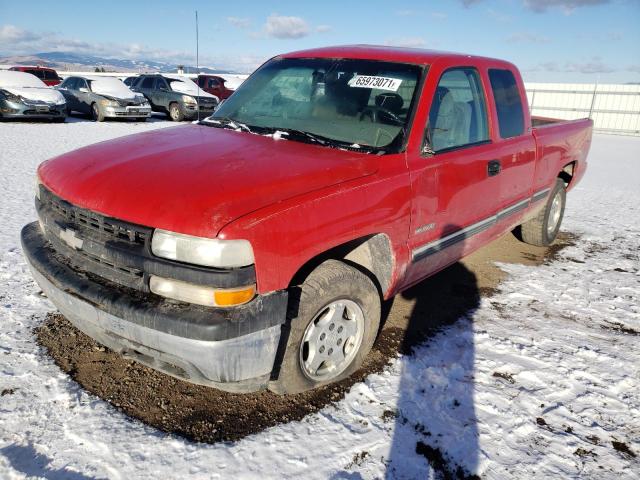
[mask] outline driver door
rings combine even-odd
[[[475,67],[454,67],[443,72],[433,95],[425,135],[425,142],[420,152],[408,157],[413,195],[412,218],[408,242],[410,250],[410,262],[404,284],[408,286],[456,261],[474,248],[483,233],[493,226],[492,219],[500,204],[500,187],[498,179],[491,169],[495,153],[490,139],[487,102],[481,75]]]

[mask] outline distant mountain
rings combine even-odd
[[[46,65],[61,71],[93,70],[97,67],[102,68],[106,71],[121,72],[151,72],[176,73],[178,65],[173,63],[151,60],[136,60],[112,58],[68,52],[43,52],[24,56],[12,56],[0,57],[0,65]],[[232,71],[223,69],[214,69],[210,67],[200,67],[200,73],[237,73]],[[184,73],[197,73],[196,66],[184,65]]]

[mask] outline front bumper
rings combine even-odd
[[[151,112],[151,106],[145,107],[132,106],[124,107],[110,107],[105,107],[104,112],[106,117],[115,118],[137,118],[146,117],[150,116]]]
[[[208,308],[174,302],[149,294],[143,294],[71,268],[46,240],[38,223],[34,222],[24,227],[21,234],[23,250],[36,281],[55,306],[79,329],[102,344],[119,353],[160,371],[187,381],[234,392],[248,392],[265,388],[272,372],[280,338],[281,326],[285,321],[287,298],[285,291],[259,296],[247,304],[229,309]]]
[[[28,104],[20,102],[15,102],[4,99],[0,100],[0,118],[28,119],[47,119],[66,118],[66,104]]]

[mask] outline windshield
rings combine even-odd
[[[415,91],[420,78],[421,68],[414,65],[366,60],[340,59],[277,59],[269,62],[245,81],[231,97],[218,108],[211,119],[230,120],[243,124],[250,129],[275,132],[293,130],[355,148],[365,147],[398,151],[402,146],[414,102]]]

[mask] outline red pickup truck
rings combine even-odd
[[[226,85],[226,79],[216,75],[200,74],[197,79],[197,83],[200,87],[202,89],[209,93],[218,97],[220,101],[225,100],[235,91],[233,89],[229,89]]]
[[[35,279],[52,302],[78,328],[115,351],[167,373],[192,382],[240,392],[268,388],[279,393],[299,392],[344,378],[359,368],[378,334],[382,302],[515,228],[525,242],[546,246],[555,239],[564,213],[566,193],[584,176],[593,123],[587,119],[567,122],[530,117],[521,76],[513,64],[488,58],[420,50],[363,46],[348,46],[301,51],[275,57],[258,69],[212,116],[201,123],[133,135],[86,147],[44,162],[39,168],[36,204],[39,220],[24,227],[21,242]]]

